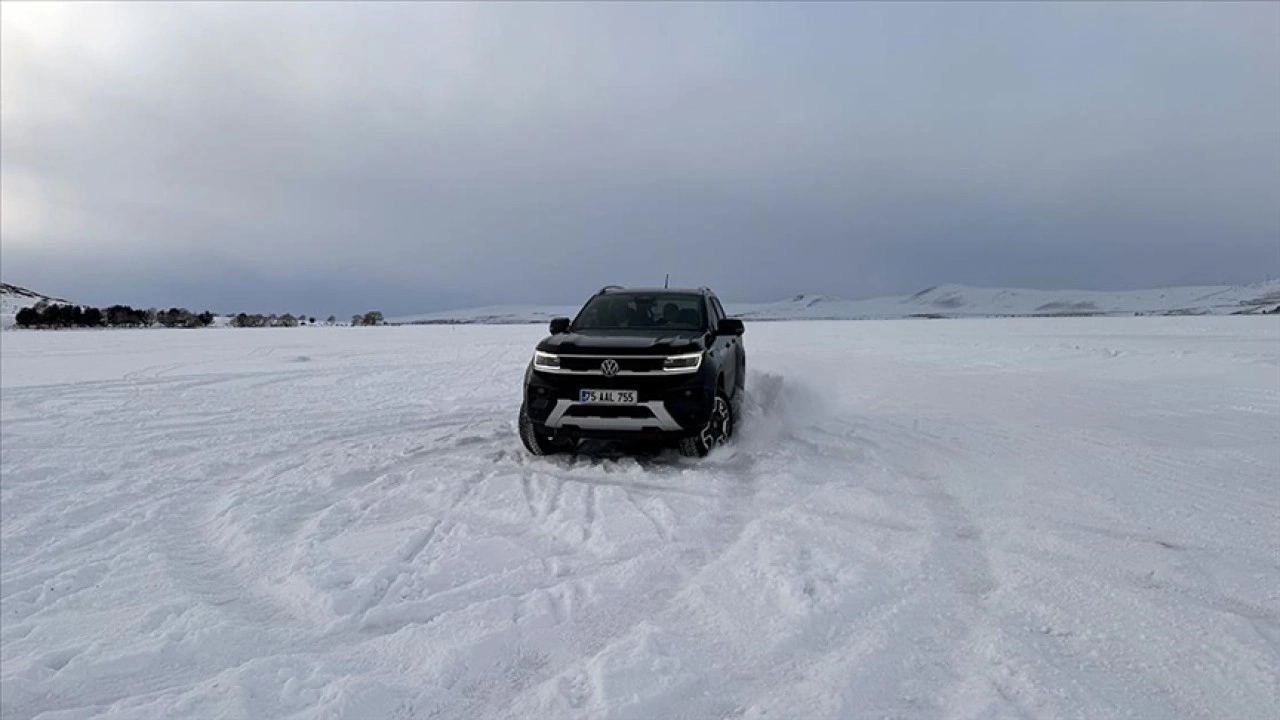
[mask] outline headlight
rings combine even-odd
[[[541,351],[535,351],[533,363],[535,369],[557,370],[561,368],[559,356]]]
[[[664,361],[663,370],[667,372],[684,373],[689,373],[696,372],[700,367],[702,359],[702,352],[667,357]]]
[[[544,352],[540,350],[534,350],[534,368],[544,370],[559,370],[559,355],[553,355],[548,352]]]

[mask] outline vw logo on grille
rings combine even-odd
[[[604,376],[611,377],[617,374],[619,370],[619,366],[616,360],[611,358],[603,361],[601,365],[601,370]]]

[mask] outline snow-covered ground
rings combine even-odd
[[[945,285],[927,288],[910,295],[848,300],[822,295],[804,294],[770,303],[744,303],[724,301],[728,313],[747,319],[774,320],[893,319],[919,316],[952,318],[961,317],[1190,315],[1259,314],[1280,308],[1280,279],[1235,286],[1189,286],[1109,292],[1081,290],[1058,290],[1054,291]],[[512,306],[508,305],[444,311],[420,315],[390,318],[392,323],[430,323],[453,322],[502,324],[547,322],[552,316],[573,316],[581,306]]]
[[[1274,720],[1280,712],[1280,324],[1273,316],[984,320],[748,324],[750,412],[735,444],[700,462],[671,456],[527,458],[513,431],[522,371],[541,326],[453,326],[234,331],[11,332],[0,344],[0,715],[12,718],[1087,718]]]

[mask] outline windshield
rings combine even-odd
[[[699,331],[705,327],[702,297],[697,295],[666,293],[617,293],[596,296],[587,303],[572,324],[572,330],[639,329],[651,329]]]

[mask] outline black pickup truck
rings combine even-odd
[[[550,322],[550,335],[538,343],[525,373],[523,400],[519,415],[519,433],[525,447],[536,456],[571,450],[580,439],[661,439],[677,445],[683,455],[700,457],[732,437],[744,394],[746,363],[742,320],[727,317],[717,296],[709,289],[629,288],[607,286],[591,297],[573,319],[558,317]]]

